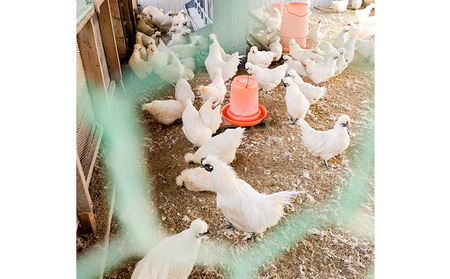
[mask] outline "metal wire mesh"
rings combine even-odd
[[[79,49],[77,43],[76,52],[76,61],[77,65],[76,78],[76,90],[77,94],[76,98],[77,110],[76,137],[77,152],[79,156],[84,173],[86,176],[90,163],[91,159],[89,155],[93,144],[93,140],[96,127],[96,123],[88,90],[87,83],[83,66]]]

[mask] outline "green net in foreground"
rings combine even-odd
[[[108,255],[105,270],[112,270],[131,256],[144,254],[157,242],[163,237],[156,229],[158,221],[152,213],[151,202],[151,195],[148,191],[150,183],[145,174],[142,162],[142,138],[133,107],[125,102],[112,101],[109,107],[93,98],[97,118],[104,126],[104,139],[109,145],[105,160],[109,167],[108,172],[109,179],[115,182],[116,188],[116,201],[114,209],[116,219],[122,227],[121,235],[111,239],[108,248]],[[243,253],[238,256],[234,255],[230,246],[214,244],[202,247],[197,262],[221,266],[225,265],[230,278],[252,278],[268,263],[275,260],[289,249],[292,245],[301,241],[315,229],[326,226],[341,225],[351,225],[372,186],[374,154],[374,132],[373,121],[368,121],[368,125],[361,130],[362,136],[350,151],[350,169],[343,185],[337,185],[341,193],[327,203],[317,207],[305,209],[290,215],[271,230],[265,234],[261,241],[255,242]],[[93,248],[77,260],[77,278],[98,278],[101,274],[101,267],[104,263],[104,248]],[[373,276],[373,269],[369,276]]]

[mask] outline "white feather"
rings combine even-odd
[[[212,186],[210,180],[210,173],[203,168],[197,167],[198,168],[187,169],[183,170],[180,175],[176,177],[176,184],[179,186],[185,186],[188,190],[195,191],[209,191],[213,192]]]
[[[317,102],[326,92],[326,87],[323,87],[315,86],[311,84],[304,82],[302,78],[294,71],[290,70],[287,75],[288,76],[292,77],[294,81],[298,86],[301,91],[305,96],[311,104],[313,104]]]
[[[304,119],[308,110],[310,106],[310,103],[303,93],[300,90],[297,84],[293,80],[290,76],[283,78],[283,82],[286,88],[285,99],[287,110],[291,120],[295,123],[299,119]]]
[[[188,101],[182,114],[182,119],[183,123],[182,130],[187,138],[194,146],[201,147],[202,144],[212,136],[212,132],[204,122],[198,111],[196,109],[191,102]]]
[[[285,75],[288,65],[286,64],[277,67],[272,69],[266,68],[262,68],[252,64],[250,61],[245,64],[246,71],[251,74],[257,81],[260,87],[262,87],[266,92],[271,90],[277,86],[281,81],[281,80]]]
[[[150,103],[142,105],[142,110],[147,111],[154,116],[157,121],[163,124],[168,125],[172,124],[175,121],[181,118],[184,110],[184,105],[178,100],[155,100]]]

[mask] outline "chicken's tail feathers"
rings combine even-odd
[[[275,193],[274,193],[270,195],[272,199],[281,199],[281,203],[284,205],[289,205],[292,203],[292,199],[297,195],[301,193],[303,193],[299,191],[283,191]]]
[[[142,111],[144,111],[148,110],[149,106],[150,108],[151,103],[146,103],[148,104],[143,104],[141,107]]]

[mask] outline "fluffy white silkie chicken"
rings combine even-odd
[[[195,219],[191,224],[189,228],[177,234],[165,238],[159,242],[137,263],[132,275],[130,279],[159,279],[163,278],[172,279],[187,279],[191,272],[196,261],[201,242],[205,235],[210,233],[208,226],[205,222],[200,219]]]
[[[347,39],[346,37],[347,33],[349,30],[349,26],[344,26],[340,31],[340,32],[333,42],[332,45],[337,49],[341,47],[343,47],[344,44]]]
[[[190,85],[185,79],[181,78],[177,82],[175,86],[175,98],[181,102],[185,105],[187,101],[195,100],[195,96],[193,91],[192,90]]]
[[[367,21],[371,11],[375,6],[375,5],[376,4],[372,3],[368,5],[363,9],[361,10],[356,10],[355,13],[357,17],[359,23],[363,24],[367,23]]]
[[[211,175],[204,168],[198,167],[197,168],[187,169],[183,170],[180,175],[176,177],[176,184],[179,186],[185,186],[188,190],[195,191],[209,191],[213,192],[209,176]]]
[[[182,119],[183,123],[182,130],[189,141],[196,147],[201,147],[204,142],[211,138],[212,134],[210,129],[204,122],[202,118],[197,110],[193,105],[192,101],[186,101],[185,108],[182,114]]]
[[[362,1],[364,0],[352,0],[352,3],[351,4],[353,9],[356,10],[360,8],[362,4]]]
[[[316,24],[312,25],[308,33],[309,38],[314,41],[315,45],[321,44],[320,43],[325,35],[320,31],[321,23],[322,23],[322,19],[320,18]]]
[[[213,41],[209,48],[209,52],[208,56],[205,61],[205,66],[209,74],[211,81],[213,81],[215,76],[216,71],[217,67],[221,69],[224,82],[231,78],[236,74],[238,66],[240,62],[239,54],[240,53],[236,52],[229,56],[223,50],[219,43],[215,34],[211,34],[210,37]]]
[[[310,59],[316,62],[321,62],[325,59],[324,58],[317,54],[312,51],[314,50],[306,49],[302,49],[295,40],[294,38],[291,38],[289,42],[289,46],[290,50],[289,55],[294,59],[303,63],[305,59]]]
[[[305,68],[309,78],[314,82],[312,83],[321,85],[322,82],[327,81],[334,75],[337,69],[336,63],[337,61],[338,55],[334,56],[335,55],[329,55],[323,62],[317,63],[309,59],[305,59],[305,63],[306,67]]]
[[[282,44],[280,42],[280,36],[275,36],[273,41],[269,46],[269,50],[275,54],[273,61],[277,61],[281,58],[283,50]]]
[[[316,52],[322,56],[323,57],[327,56],[328,55],[333,54],[337,55],[338,53],[337,49],[330,43],[325,41],[322,41],[314,50],[314,52]]]
[[[135,44],[133,53],[130,58],[128,63],[133,72],[141,79],[145,79],[152,71],[152,67],[153,68],[151,63],[141,58],[140,52],[144,47],[139,44]]]
[[[317,156],[324,160],[325,165],[328,166],[327,160],[341,153],[347,149],[350,143],[350,138],[348,134],[347,127],[350,123],[350,119],[348,115],[341,115],[338,119],[333,129],[325,131],[318,131],[309,126],[309,125],[304,119],[300,119],[297,123],[299,126],[301,131],[303,144],[312,155]]]
[[[293,70],[289,70],[287,74],[287,76],[291,77],[293,80],[298,86],[301,91],[305,96],[311,104],[312,104],[316,103],[319,99],[323,97],[326,92],[326,87],[323,87],[315,86],[311,84],[304,82],[302,78]]]
[[[334,77],[339,75],[345,70],[348,65],[348,63],[345,57],[345,52],[346,52],[345,48],[342,47],[338,49],[338,57],[336,61],[336,66],[337,68],[335,74],[332,76]],[[352,59],[354,58],[352,57],[351,57]]]
[[[193,71],[197,70],[196,69],[196,64],[195,59],[191,57],[186,57],[188,58],[184,58],[180,59],[181,63],[188,68]]]
[[[348,0],[342,0],[338,1],[332,1],[332,6],[331,4],[330,8],[338,12],[344,12],[347,8],[348,4]]]
[[[168,125],[172,124],[175,121],[181,118],[184,110],[184,105],[178,100],[155,100],[150,103],[142,105],[142,110],[147,111],[154,116],[157,121],[163,124]]]
[[[310,106],[310,103],[303,93],[300,90],[297,84],[293,80],[290,76],[283,78],[283,84],[286,88],[285,100],[288,113],[293,124],[295,124],[298,119],[304,119],[308,110]]]
[[[264,22],[266,26],[272,30],[279,29],[281,25],[282,20],[280,11],[279,11],[277,7],[273,8],[273,16],[269,16]]]
[[[232,224],[238,230],[251,233],[263,233],[269,228],[275,226],[284,214],[284,205],[291,203],[291,199],[300,192],[292,191],[284,191],[271,194],[260,193],[254,189],[251,185],[239,178],[233,168],[215,156],[208,156],[202,160],[201,166],[211,173],[210,178],[213,190],[217,193],[216,198],[216,202],[217,206],[225,216]]]
[[[281,81],[281,80],[285,75],[288,65],[284,64],[275,68],[271,69],[267,68],[262,68],[249,62],[248,61],[245,65],[245,70],[249,73],[257,80],[258,84],[266,93],[276,87]]]
[[[191,163],[201,163],[201,159],[209,155],[214,155],[229,165],[235,158],[237,148],[240,146],[245,128],[239,127],[234,129],[228,129],[206,141],[194,154],[188,152],[184,157],[186,162]]]
[[[288,55],[283,55],[283,62],[288,65],[287,71],[294,70],[298,75],[303,76],[307,76],[306,71],[302,63],[299,61],[294,60],[293,58]]]
[[[202,119],[206,126],[210,129],[212,134],[213,134],[219,129],[221,122],[222,124],[221,106],[220,104],[213,108],[213,102],[217,101],[217,96],[213,95],[211,95],[209,99],[205,102],[203,104],[199,110],[199,113]]]
[[[272,62],[276,54],[271,51],[259,51],[257,47],[256,46],[252,46],[249,51],[247,55],[248,59],[247,61],[253,64],[263,68],[267,68]]]
[[[201,85],[197,88],[202,92],[202,98],[204,102],[209,99],[212,95],[216,95],[217,99],[214,103],[215,106],[219,104],[222,104],[225,97],[226,92],[227,94],[227,89],[225,85],[221,70],[219,69],[215,69],[214,77],[212,81],[209,85],[205,86]]]

